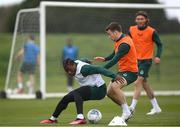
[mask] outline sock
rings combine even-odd
[[[23,84],[22,83],[18,83],[18,88],[22,89],[23,88]]]
[[[150,100],[153,107],[155,109],[159,108],[158,102],[157,102],[156,98],[154,98]]]
[[[77,117],[77,119],[84,119],[84,115],[82,114],[78,114]]]
[[[121,105],[123,110],[123,113],[130,114],[131,114],[130,110],[129,109],[129,105],[128,107],[127,103],[125,103]]]
[[[58,119],[57,118],[53,116],[52,117],[51,115],[50,120],[54,121]]]
[[[132,102],[130,106],[132,109],[133,110],[134,110],[137,104],[137,101],[139,100],[133,99],[132,98]]]

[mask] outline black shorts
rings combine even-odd
[[[106,90],[107,92],[106,85],[106,84],[103,85],[99,87],[95,86],[83,86],[74,90],[71,92],[70,93],[76,92],[77,93],[82,97],[84,101],[93,100],[99,100],[103,99],[106,95]]]
[[[138,76],[143,76],[141,77],[147,78],[149,75],[149,71],[151,67],[152,63],[152,59],[149,59],[145,60],[138,60],[138,65],[139,71],[138,72]]]
[[[128,72],[118,72],[117,74],[125,78],[127,82],[127,86],[128,85],[132,83],[137,80],[137,75],[138,77],[137,72],[132,72],[126,71]]]
[[[20,69],[21,72],[23,73],[34,74],[35,72],[35,70],[36,64],[28,63],[23,63]]]

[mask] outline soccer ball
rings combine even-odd
[[[101,112],[99,110],[95,109],[91,109],[87,114],[87,117],[89,122],[94,124],[101,120],[102,116]]]

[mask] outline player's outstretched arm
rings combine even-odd
[[[94,74],[101,74],[107,77],[114,78],[112,79],[116,78],[116,74],[115,74],[112,72],[106,69],[99,66],[93,65],[84,65],[81,70],[82,75],[85,76],[91,75]]]
[[[115,81],[117,81],[123,83],[124,81],[124,80],[121,76],[117,75],[110,71],[102,67],[93,65],[84,65],[81,70],[82,75],[85,76],[91,75],[94,74],[101,74],[107,77],[109,77],[113,79]]]
[[[103,57],[98,56],[94,58],[94,60],[100,62],[104,62],[105,60],[105,58]]]
[[[102,57],[98,56],[94,58],[95,61],[102,62],[108,61],[112,59],[114,57],[115,53],[113,50],[113,54],[112,52],[109,56],[105,57]]]

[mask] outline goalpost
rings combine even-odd
[[[20,10],[17,15],[16,21],[13,38],[11,52],[10,56],[8,69],[6,81],[5,90],[8,93],[9,84],[10,79],[12,71],[13,57],[14,53],[15,53],[14,49],[15,47],[17,34],[20,16],[23,13],[35,12],[39,15],[39,19],[37,16],[39,23],[39,33],[38,35],[38,30],[34,32],[39,36],[40,56],[40,66],[39,71],[40,69],[39,76],[39,88],[36,88],[40,90],[41,91],[37,94],[43,99],[44,99],[48,97],[57,97],[62,96],[66,93],[64,92],[56,93],[54,92],[48,93],[46,88],[47,82],[46,83],[47,73],[46,62],[48,61],[46,60],[47,36],[46,30],[47,24],[47,16],[46,18],[47,11],[47,7],[51,7],[70,8],[86,8],[91,9],[95,8],[102,9],[148,9],[180,9],[180,6],[176,5],[177,6],[170,6],[159,4],[139,4],[119,3],[101,3],[81,2],[56,2],[44,1],[40,3],[40,7],[39,8],[29,9]],[[12,98],[24,98],[22,99],[36,98],[36,95],[25,95],[27,94],[21,95],[14,95],[8,94],[7,96],[7,97]],[[156,94],[159,95],[180,95],[180,91],[166,91],[166,93],[165,93],[161,91],[157,91]],[[127,92],[127,95],[131,96],[133,92]]]

